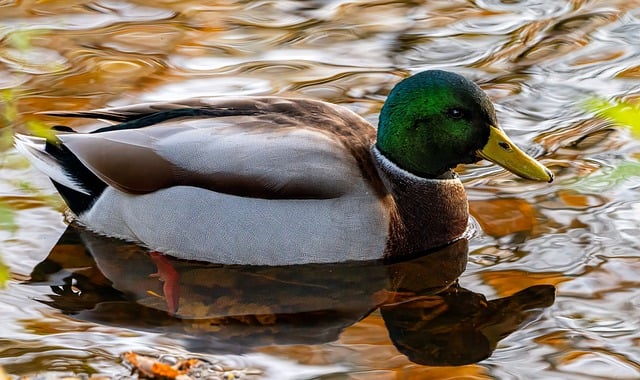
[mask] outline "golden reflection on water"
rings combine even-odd
[[[318,351],[338,362],[340,356],[347,355],[350,366],[365,366],[387,370],[408,362],[435,367],[469,365],[490,356],[500,341],[553,304],[555,287],[544,283],[515,289],[501,298],[487,300],[484,295],[461,287],[454,282],[466,267],[468,248],[466,238],[422,257],[387,265],[371,262],[324,265],[298,265],[294,267],[226,266],[172,260],[180,279],[172,294],[178,294],[176,312],[168,313],[170,294],[167,290],[167,278],[162,282],[150,273],[162,273],[157,261],[136,245],[98,236],[71,224],[47,258],[34,267],[29,284],[51,286],[51,292],[38,301],[72,315],[76,320],[129,329],[188,336],[190,349],[207,352],[246,353],[254,350],[271,354],[288,352],[292,345]],[[22,322],[32,333],[43,335],[60,334],[70,325],[50,317],[43,321],[31,320]],[[372,364],[384,352],[405,359]],[[375,331],[364,330],[360,320],[378,321]],[[296,359],[304,365],[319,365],[316,360]],[[87,333],[81,323],[73,331]],[[15,371],[20,368],[10,364],[7,369]],[[362,333],[349,336],[351,329]],[[297,354],[295,348],[288,357]],[[366,346],[366,350],[352,349]]]
[[[470,208],[481,229],[470,243],[470,262],[459,283],[494,300],[536,284],[552,284],[558,287],[557,301],[535,321],[501,341],[494,355],[478,364],[442,369],[414,364],[392,347],[378,311],[346,329],[332,344],[260,347],[259,351],[306,364],[358,363],[349,378],[365,378],[379,373],[379,378],[439,378],[446,374],[482,378],[640,377],[638,341],[640,300],[638,289],[639,169],[640,145],[627,131],[587,111],[582,105],[588,96],[617,97],[631,102],[640,99],[639,50],[640,2],[624,0],[576,1],[326,1],[41,1],[0,2],[0,111],[3,131],[25,130],[28,121],[56,125],[60,120],[37,113],[48,110],[80,110],[145,101],[170,100],[193,96],[255,95],[260,94],[312,97],[342,104],[376,123],[376,115],[390,88],[405,75],[430,68],[445,68],[467,75],[481,85],[495,101],[502,127],[557,174],[553,185],[528,183],[485,163],[459,168],[470,198]],[[123,344],[133,349],[154,345],[160,352],[178,352],[182,341],[84,322],[37,302],[51,294],[49,287],[18,284],[45,258],[64,229],[61,204],[48,182],[25,165],[12,150],[3,154],[0,170],[0,204],[14,210],[17,229],[0,228],[3,242],[0,255],[13,271],[8,290],[0,293],[5,312],[0,319],[5,328],[0,337],[0,365],[9,366],[21,356],[30,358],[14,372],[47,371],[62,373],[92,371],[123,375],[118,363]],[[83,120],[64,120],[72,126],[83,125]],[[123,339],[109,341],[110,333]],[[91,355],[79,354],[89,346]]]

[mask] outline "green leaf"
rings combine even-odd
[[[49,30],[43,29],[20,29],[10,33],[7,37],[8,43],[13,47],[23,52],[28,50],[32,48],[33,44],[33,39],[47,34]]]
[[[13,147],[14,141],[14,134],[11,128],[5,128],[4,129],[0,129],[0,152],[5,152]]]
[[[640,104],[636,104],[620,101],[610,101],[598,98],[592,98],[587,100],[585,105],[587,109],[598,114],[603,117],[623,126],[629,127],[633,136],[640,139]]]
[[[0,203],[0,229],[7,230],[11,232],[15,232],[18,227],[15,221],[15,212],[12,208],[5,204]]]
[[[26,122],[26,126],[33,135],[40,137],[46,138],[47,140],[54,141],[56,140],[55,133],[48,125],[42,122],[34,120],[30,120]]]
[[[14,93],[11,89],[5,89],[0,92],[0,118],[2,121],[2,127],[7,127],[11,123],[16,120],[18,113],[15,100],[16,100]]]
[[[610,100],[594,97],[587,100],[584,104],[585,108],[621,126],[629,128],[633,137],[640,139],[640,103],[636,104],[617,100]],[[580,179],[571,186],[579,191],[596,192],[612,189],[616,187],[624,181],[634,177],[640,177],[640,162],[636,161],[622,161],[618,166],[605,168],[585,178]]]
[[[4,263],[0,257],[0,289],[4,289],[6,287],[6,283],[10,278],[10,272],[9,267],[5,264]]]
[[[569,187],[583,193],[598,193],[618,187],[622,183],[631,178],[640,177],[640,162],[636,161],[624,161],[614,167],[608,167],[586,177],[580,179]]]
[[[38,192],[38,190],[36,186],[35,186],[30,182],[27,180],[19,179],[15,181],[12,181],[12,184],[22,191],[25,192],[32,193],[34,194]]]

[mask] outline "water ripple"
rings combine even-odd
[[[640,8],[637,1],[463,0],[421,2],[345,0],[214,2],[191,0],[162,2],[107,0],[90,2],[25,1],[3,3],[0,18],[0,87],[3,91],[0,118],[15,126],[28,119],[54,124],[62,122],[36,113],[52,109],[86,109],[144,101],[168,101],[192,96],[267,95],[305,96],[343,104],[376,124],[380,107],[393,85],[409,74],[434,67],[463,73],[483,87],[494,100],[501,125],[519,145],[552,169],[557,179],[551,184],[526,182],[487,162],[459,167],[478,226],[471,242],[470,262],[460,282],[490,297],[510,295],[528,285],[551,284],[557,286],[557,303],[501,342],[492,357],[474,366],[441,369],[413,364],[393,347],[380,313],[375,313],[346,330],[336,342],[319,345],[271,346],[258,349],[293,360],[284,364],[266,354],[248,354],[266,369],[270,363],[278,375],[308,369],[300,363],[324,363],[325,373],[356,371],[336,363],[348,363],[360,370],[352,376],[406,373],[420,378],[452,375],[501,378],[547,378],[640,377],[638,341],[640,300],[638,277],[640,192],[640,142],[625,129],[584,108],[584,100],[591,97],[637,100],[640,95]],[[16,231],[0,230],[2,260],[12,269],[7,291],[0,292],[2,334],[0,338],[0,364],[13,374],[27,374],[34,368],[65,374],[95,372],[126,377],[119,355],[126,349],[193,356],[186,348],[201,348],[178,337],[89,323],[64,315],[39,301],[61,289],[42,285],[20,285],[46,255],[64,228],[60,202],[47,180],[15,161],[15,151],[5,151],[0,169],[0,203],[14,212]],[[62,284],[70,272],[62,271],[52,281]],[[82,124],[77,120],[64,120],[74,126]]]

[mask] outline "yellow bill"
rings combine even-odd
[[[554,177],[552,173],[543,165],[536,160],[525,153],[514,144],[501,129],[491,126],[489,140],[483,148],[476,152],[479,156],[501,166],[519,176],[528,179],[540,181],[552,182]]]

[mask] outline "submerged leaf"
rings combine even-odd
[[[16,120],[16,119],[18,115],[18,111],[16,106],[15,103],[11,102],[5,102],[2,107],[2,111],[1,116],[3,121],[8,124]]]
[[[0,203],[0,229],[7,230],[11,232],[15,232],[18,226],[15,221],[15,212],[12,208],[5,204]]]
[[[49,31],[45,29],[19,29],[12,32],[7,36],[7,40],[10,45],[18,50],[23,52],[28,50],[33,47],[33,40],[38,37],[45,36]]]
[[[633,178],[640,177],[640,162],[628,161],[623,161],[614,168],[605,169],[597,172],[585,178],[583,178],[574,183],[571,187],[582,193],[597,193],[615,188],[624,181]]]
[[[11,128],[2,128],[4,129],[0,129],[0,152],[4,152],[8,150],[12,147],[13,147],[14,140],[14,136],[13,132]]]

